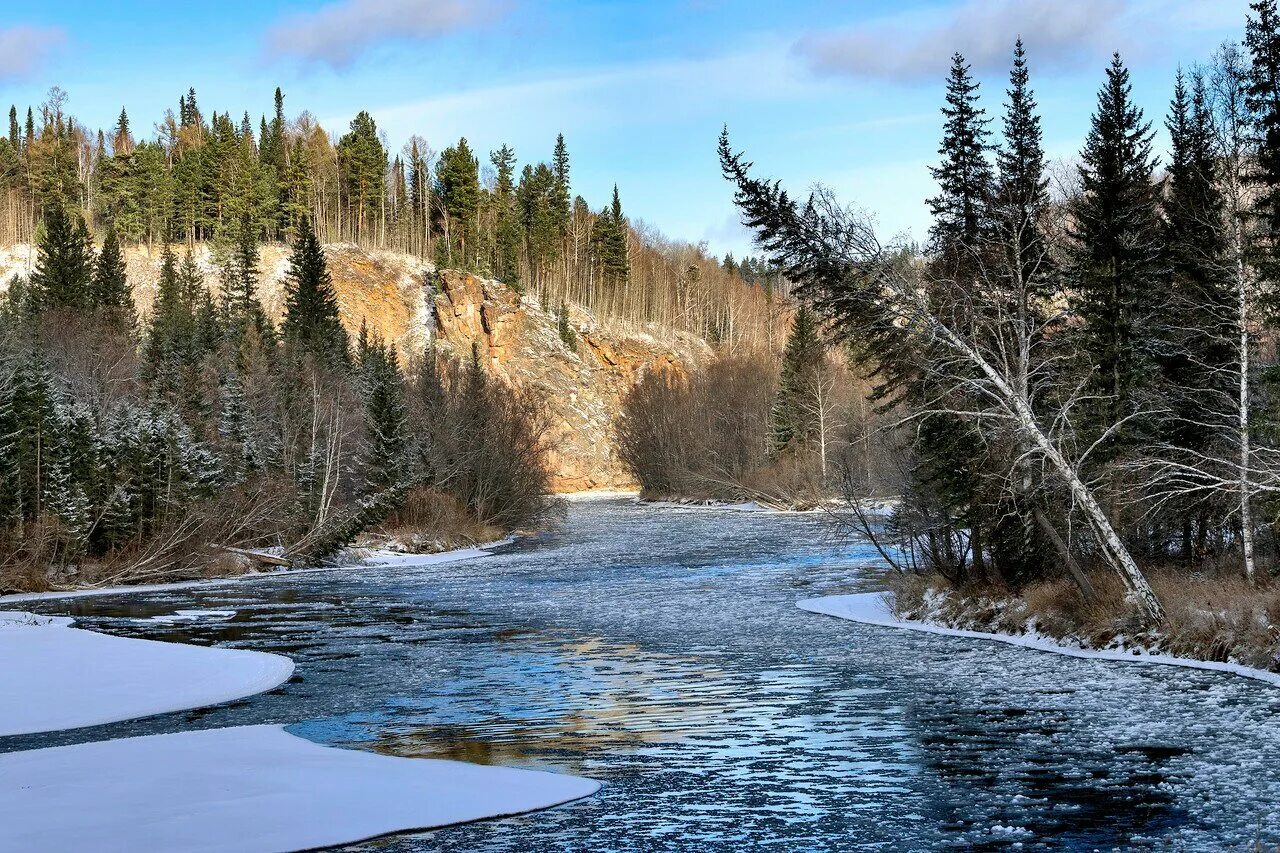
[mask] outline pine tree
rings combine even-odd
[[[973,81],[969,66],[961,54],[953,54],[951,73],[947,81],[946,104],[942,111],[945,118],[943,139],[938,152],[943,158],[942,164],[930,170],[939,187],[939,194],[927,200],[934,219],[930,234],[935,249],[943,255],[965,254],[976,246],[989,224],[993,177],[987,155],[990,147],[985,110],[978,106],[979,84]]]
[[[42,230],[38,242],[38,257],[35,269],[30,279],[30,297],[35,308],[65,308],[82,310],[90,306],[93,257],[86,228],[79,217],[74,223],[61,204],[51,204],[46,209]]]
[[[284,340],[300,351],[312,354],[323,364],[336,368],[346,366],[350,357],[348,336],[341,323],[338,301],[323,252],[309,221],[305,219],[292,254],[286,280],[286,309],[283,327]]]
[[[1151,152],[1153,132],[1132,99],[1128,72],[1117,53],[1107,71],[1107,84],[1101,89],[1080,165],[1081,194],[1071,206],[1076,244],[1073,277],[1078,296],[1076,308],[1085,325],[1081,349],[1090,359],[1095,391],[1105,399],[1094,428],[1100,432],[1137,411],[1137,394],[1150,377],[1157,341],[1151,316],[1163,300],[1167,281],[1157,188],[1152,179],[1156,163]]]
[[[514,181],[515,152],[506,144],[491,154],[491,161],[496,171],[494,191],[494,201],[497,216],[495,240],[495,255],[492,266],[495,278],[520,291],[519,258],[521,235],[521,220],[517,209]]]
[[[815,381],[819,381],[825,357],[825,349],[814,313],[807,305],[801,304],[797,310],[783,354],[779,387],[773,408],[772,449],[775,455],[786,450],[806,449],[813,437],[817,424],[809,401],[813,394]]]

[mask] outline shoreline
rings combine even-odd
[[[520,538],[514,535],[490,542],[443,551],[421,554],[407,554],[390,551],[371,551],[363,558],[354,562],[335,565],[309,566],[263,571],[252,571],[239,574],[153,584],[125,584],[43,592],[23,592],[0,595],[0,605],[9,603],[52,600],[185,589],[253,581],[295,575],[365,568],[374,568],[400,566],[405,567],[439,564],[492,556],[491,549],[515,543]]]
[[[1032,632],[1024,634],[1007,634],[960,629],[925,621],[903,619],[895,615],[889,602],[893,595],[890,591],[818,597],[797,602],[796,607],[811,613],[839,618],[861,624],[945,636],[998,642],[1025,649],[1076,658],[1102,660],[1121,663],[1170,666],[1229,674],[1251,679],[1280,688],[1280,672],[1273,672],[1228,662],[1207,661],[1153,653],[1143,647],[1123,647],[1119,649],[1103,649],[1065,645],[1049,637]]]

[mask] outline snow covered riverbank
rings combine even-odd
[[[261,652],[188,645],[118,637],[71,627],[72,619],[3,611],[0,615],[0,737],[82,727],[216,704],[271,690],[291,678],[295,665],[286,657]]]
[[[158,584],[95,587],[47,592],[17,593],[0,595],[0,604],[28,601],[72,598],[184,589],[238,583],[295,574],[358,570],[362,567],[424,566],[492,556],[490,549],[512,544],[517,537],[508,537],[503,539],[468,547],[433,553],[409,553],[387,550],[369,550],[352,557],[351,561],[330,565],[279,569],[249,572],[243,574]]]
[[[320,746],[285,732],[281,727],[261,725],[128,738],[0,755],[0,849],[19,851],[128,851],[132,853],[271,853],[343,844],[400,831],[429,828],[544,808],[594,794],[600,783],[572,776],[440,760],[390,757],[363,751]]]
[[[1142,648],[1120,648],[1096,649],[1062,644],[1054,639],[1032,632],[1021,634],[1000,634],[953,628],[928,622],[902,619],[892,612],[889,593],[859,593],[802,600],[796,604],[799,608],[813,613],[832,616],[869,625],[910,630],[939,635],[995,641],[1028,649],[1080,658],[1088,658],[1128,663],[1174,666],[1235,674],[1280,687],[1280,674],[1226,662],[1204,661],[1152,653]]]
[[[450,761],[390,757],[369,752],[323,746],[285,732],[281,726],[246,726],[102,741],[0,754],[0,851],[285,851],[343,844],[395,832],[430,828],[541,809],[590,795],[600,787],[596,781],[571,776]],[[120,637],[72,627],[72,618],[0,611],[0,737],[76,728],[216,704],[270,690],[290,679],[294,661],[276,654]],[[363,562],[370,567],[421,566],[490,555],[479,547],[432,555],[375,553]],[[235,611],[185,609],[160,619],[188,620],[231,617]],[[213,585],[255,576],[195,582]]]

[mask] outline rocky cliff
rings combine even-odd
[[[475,344],[488,371],[503,382],[545,395],[552,420],[550,439],[554,489],[561,492],[628,488],[632,481],[614,453],[612,426],[625,391],[650,370],[684,372],[711,357],[710,347],[698,337],[654,327],[641,328],[600,321],[574,306],[569,309],[576,344],[572,348],[561,341],[555,317],[502,284],[455,271],[439,272],[421,259],[391,252],[368,251],[346,244],[325,247],[344,323],[354,333],[361,323],[405,352],[421,351],[433,338],[441,351],[468,359]],[[262,246],[260,296],[269,315],[277,317],[283,312],[288,250],[283,245]],[[160,264],[160,252],[136,248],[126,251],[126,266],[140,313],[146,315],[154,299]],[[0,293],[14,274],[27,275],[35,257],[29,246],[0,248]],[[216,291],[217,276],[207,247],[198,247],[195,257]]]
[[[489,372],[514,386],[543,393],[551,412],[551,460],[557,492],[628,488],[634,483],[613,452],[613,423],[626,390],[648,372],[658,370],[682,373],[711,356],[707,343],[691,335],[650,328],[642,329],[600,323],[589,313],[570,307],[570,319],[575,342],[572,347],[560,339],[555,316],[523,300],[505,285],[454,271],[444,271],[435,276],[432,298],[438,346],[460,358],[469,357],[474,342]]]

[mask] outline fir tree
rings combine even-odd
[[[292,254],[286,280],[286,309],[283,327],[283,338],[297,350],[312,354],[323,364],[333,367],[345,366],[349,359],[349,339],[341,323],[338,302],[324,254],[308,219],[304,221]]]
[[[1082,349],[1091,361],[1095,391],[1106,400],[1095,428],[1103,430],[1137,411],[1136,395],[1149,377],[1157,343],[1152,322],[1153,310],[1162,302],[1167,282],[1157,188],[1152,179],[1156,163],[1151,152],[1153,132],[1132,99],[1128,72],[1117,53],[1107,71],[1107,82],[1100,92],[1080,164],[1081,194],[1070,207],[1076,243],[1073,276],[1077,294],[1077,311],[1085,323]]]

